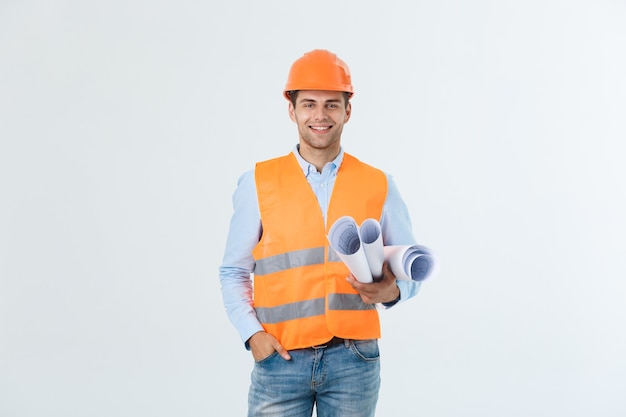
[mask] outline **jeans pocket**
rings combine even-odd
[[[353,340],[350,347],[355,356],[360,359],[366,361],[376,361],[380,359],[380,354],[378,345],[378,341],[375,339],[370,340]]]
[[[279,354],[277,353],[279,352],[275,351],[274,352],[267,356],[255,362],[257,365],[261,365],[267,362],[270,362],[272,358],[273,358]]]

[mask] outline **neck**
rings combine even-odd
[[[338,156],[340,149],[338,148],[328,148],[320,149],[299,145],[299,153],[302,158],[309,163],[315,166],[318,172],[322,172],[322,170],[327,163],[332,161]]]

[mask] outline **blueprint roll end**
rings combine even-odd
[[[431,275],[433,268],[434,264],[434,260],[431,255],[421,254],[412,262],[410,271],[411,279],[418,282],[423,281]]]

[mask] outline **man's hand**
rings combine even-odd
[[[287,350],[280,344],[276,338],[268,333],[260,331],[251,336],[248,341],[254,360],[259,361],[267,357],[276,351],[286,360],[290,360],[291,358]]]
[[[396,277],[392,272],[387,262],[385,262],[383,266],[383,278],[377,282],[369,283],[360,283],[352,274],[346,278],[346,279],[356,291],[358,291],[363,302],[367,304],[384,303],[393,301],[399,297],[400,291],[396,283]]]

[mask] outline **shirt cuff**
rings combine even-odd
[[[401,298],[401,293],[400,291],[398,296],[395,300],[388,302],[383,302],[382,304],[385,308],[389,308],[393,306],[399,302]]]

